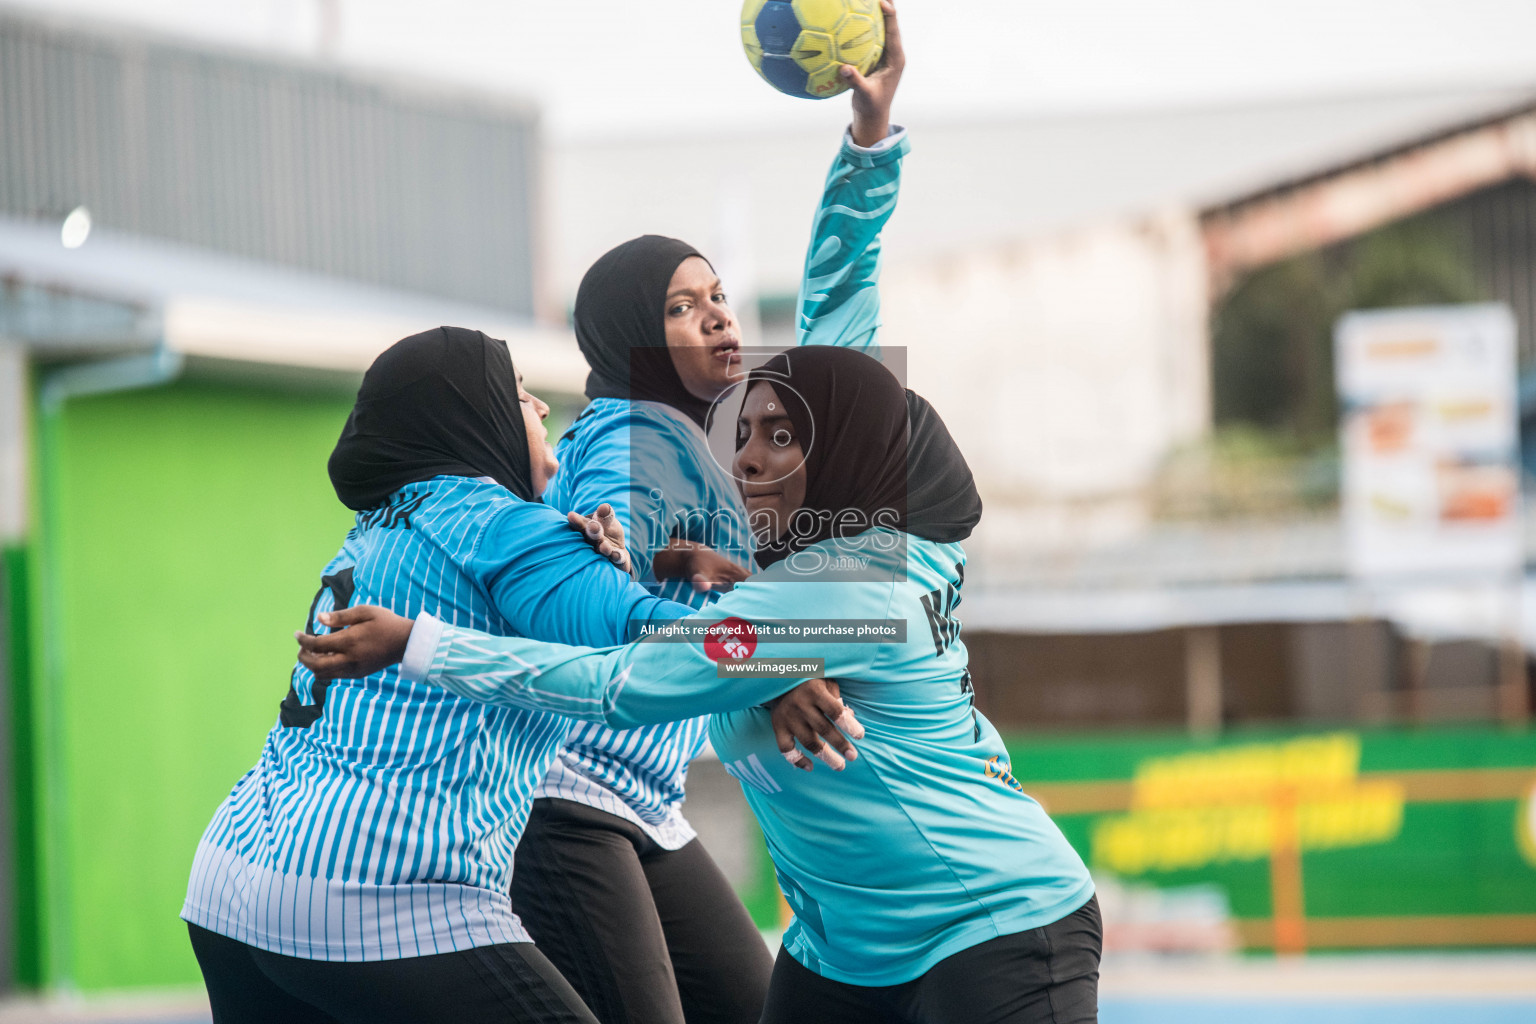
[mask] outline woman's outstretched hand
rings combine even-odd
[[[835,771],[844,770],[847,760],[857,759],[857,751],[850,739],[861,739],[866,733],[852,712],[840,701],[840,688],[835,681],[811,678],[770,705],[774,733],[781,753],[794,767],[807,771],[813,771],[813,764],[796,746],[796,742]]]
[[[299,661],[319,679],[358,678],[370,675],[403,660],[414,621],[379,606],[360,605],[318,615],[320,622],[334,630],[328,635],[294,634],[300,646]]]
[[[881,0],[885,24],[885,44],[881,59],[866,77],[851,65],[844,65],[840,73],[851,87],[853,116],[852,135],[855,144],[868,149],[887,137],[890,129],[890,110],[905,63],[905,56],[895,7],[891,0]]]
[[[627,551],[624,530],[610,504],[602,503],[590,517],[573,511],[568,514],[568,523],[583,536],[596,551],[626,573],[631,572],[631,562]]]

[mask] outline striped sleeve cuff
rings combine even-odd
[[[859,147],[853,140],[851,126],[844,131],[843,146],[843,155],[848,161],[856,166],[868,168],[876,167],[900,158],[910,151],[907,130],[902,126],[892,125],[888,136],[870,147]]]
[[[904,126],[896,125],[891,125],[887,136],[883,139],[868,147],[863,147],[854,142],[851,124],[845,131],[845,143],[854,152],[873,155],[882,152],[899,144],[906,139],[906,130]]]
[[[401,665],[401,676],[412,682],[421,682],[427,679],[436,657],[445,626],[443,622],[430,614],[423,612],[415,620]]]

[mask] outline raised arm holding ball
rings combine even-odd
[[[682,812],[686,771],[705,743],[707,719],[699,717],[619,729],[602,723],[578,723],[540,786],[516,856],[511,902],[536,941],[602,1021],[647,1024],[750,1024],[758,1020],[773,965],[755,927]],[[713,266],[700,250],[675,238],[645,234],[600,256],[583,277],[574,306],[574,332],[591,372],[585,390],[591,402],[559,442],[560,469],[543,500],[560,511],[587,510],[606,500],[616,511],[638,579],[659,595],[702,610],[747,576],[754,552],[746,512],[729,468],[715,462],[703,430],[716,403],[741,382],[742,331]],[[798,319],[800,343],[868,348],[878,332],[879,236],[894,207],[906,137],[890,125],[890,109],[903,64],[893,10],[866,0],[836,0],[803,6],[823,14],[848,7],[841,27],[879,26],[841,38],[865,37],[863,73],[820,54],[822,77],[853,98],[854,116],[826,180],[808,248]],[[836,769],[856,755],[842,729],[836,686],[817,681],[789,691],[771,711],[780,750],[790,764],[809,769],[814,755]],[[768,0],[759,12],[769,19],[797,16],[791,5]],[[883,66],[867,44],[877,35],[888,43]]]

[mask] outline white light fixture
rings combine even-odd
[[[68,249],[76,249],[83,245],[88,238],[92,225],[90,211],[83,205],[75,208],[66,216],[62,224],[61,239],[63,246]]]

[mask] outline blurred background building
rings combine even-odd
[[[1525,582],[1433,578],[1382,588],[1349,577],[1342,524],[1332,328],[1348,309],[1497,302],[1514,312],[1523,367],[1536,366],[1536,92],[1509,86],[1382,91],[1106,112],[915,117],[900,206],[886,236],[883,343],[908,349],[908,382],[935,401],[970,459],[987,504],[962,609],[979,702],[1010,739],[1014,774],[1051,809],[1100,879],[1113,948],[1186,951],[1536,947],[1536,753],[1526,652],[1536,640],[1536,596]],[[216,803],[251,762],[286,686],[295,617],[349,521],[322,472],[363,368],[392,340],[446,322],[506,337],[533,390],[573,417],[586,373],[565,322],[581,273],[606,248],[646,230],[686,237],[715,258],[747,326],[764,344],[789,343],[807,225],[838,137],[823,109],[814,127],[734,124],[731,131],[547,133],[535,104],[460,85],[341,68],[333,59],[253,53],[27,11],[0,9],[0,545],[4,558],[3,767],[0,984],[82,992],[195,984],[197,973],[177,917],[194,844]],[[705,761],[691,777],[690,814],[766,929],[782,911],[760,842],[729,777]]]

